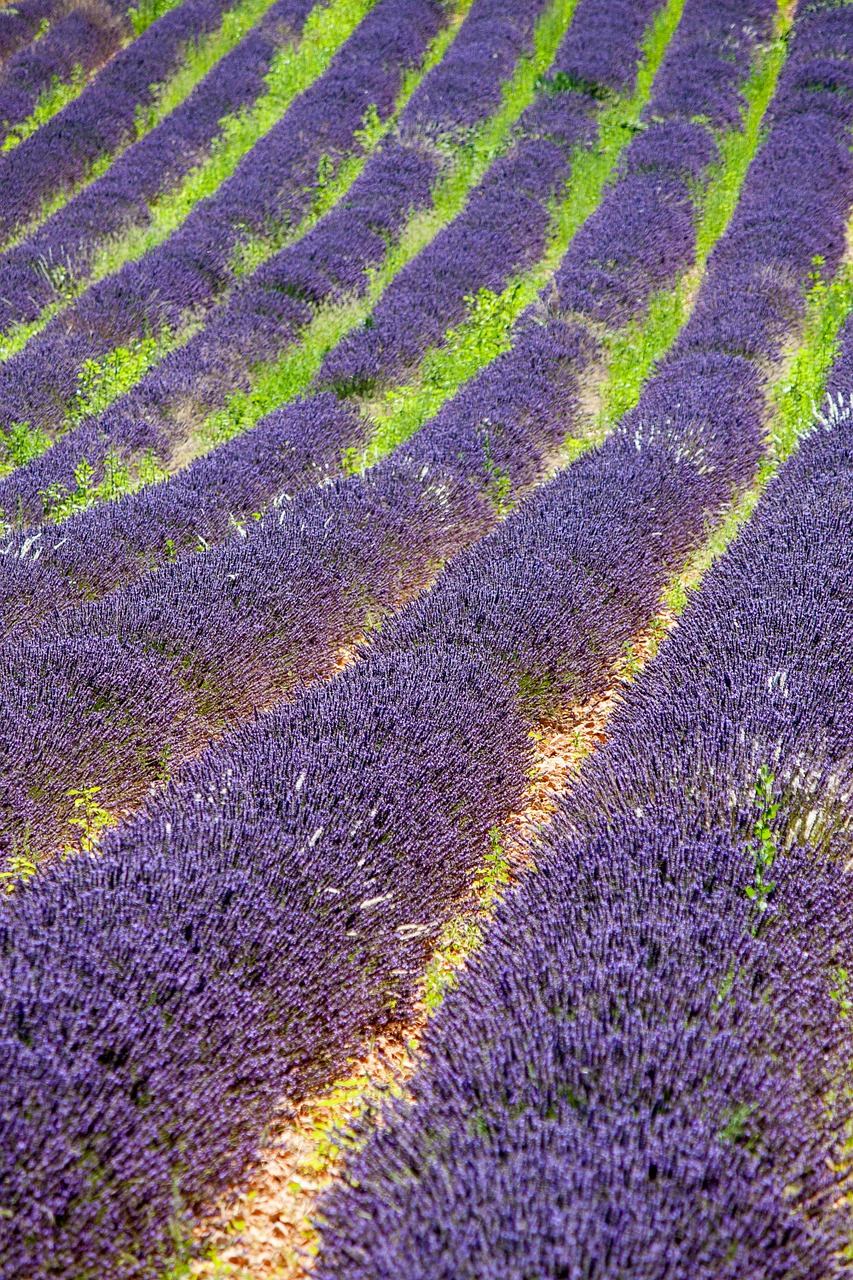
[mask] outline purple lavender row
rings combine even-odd
[[[849,705],[853,690],[853,598],[849,571],[853,484],[853,440],[849,407],[829,417],[782,470],[741,535],[711,573],[670,639],[618,712],[611,734],[535,851],[537,870],[502,906],[484,945],[436,1021],[425,1046],[426,1067],[408,1088],[414,1104],[394,1106],[381,1131],[320,1210],[329,1223],[318,1277],[406,1277],[554,1275],[670,1277],[674,1280],[845,1275],[852,1214],[843,1189],[849,1174],[849,975],[853,958],[849,854],[853,785]],[[843,387],[850,395],[853,332],[848,321]]]
[[[361,147],[357,135],[371,106],[383,121],[392,113],[404,72],[420,63],[429,42],[448,18],[438,0],[380,0],[337,52],[325,73],[298,97],[274,127],[249,152],[215,194],[196,205],[177,231],[163,244],[89,289],[73,306],[54,319],[22,352],[0,367],[0,425],[23,421],[54,434],[60,427],[77,391],[83,360],[101,360],[123,342],[170,327],[178,331],[190,313],[198,320],[235,281],[234,253],[248,236],[281,237],[308,212],[318,187],[321,156],[327,179],[348,153]]]
[[[623,643],[652,614],[665,577],[703,536],[706,516],[752,473],[761,451],[761,374],[743,358],[702,353],[674,362],[608,444],[567,471],[458,562],[426,600],[410,608],[371,655],[330,684],[262,718],[209,754],[137,820],[109,839],[101,856],[58,865],[14,897],[1,914],[3,990],[15,996],[1,1022],[8,1048],[2,1112],[10,1128],[2,1143],[13,1216],[0,1223],[1,1274],[67,1274],[80,1256],[95,1270],[132,1239],[156,1255],[175,1186],[190,1207],[240,1170],[281,1092],[295,1096],[329,1077],[365,1028],[406,1007],[432,937],[467,886],[493,826],[518,802],[527,780],[530,718],[602,686]],[[779,170],[776,199],[824,171],[847,127],[826,112],[824,150],[814,155],[807,136],[797,165]],[[853,195],[849,159],[846,174],[799,209],[819,247],[831,243],[837,197]],[[149,695],[124,706],[162,753],[172,719],[193,711],[186,701],[157,713]],[[219,599],[233,593],[237,618],[252,589],[236,563],[219,577]],[[324,562],[303,539],[309,585]],[[770,234],[770,264],[781,289],[788,281]],[[346,563],[346,539],[326,563]],[[217,695],[216,682],[194,684],[204,696]],[[112,698],[96,694],[106,719]],[[175,1155],[182,1149],[195,1153],[191,1166]],[[768,188],[768,229],[775,217]]]
[[[121,48],[124,32],[109,11],[93,7],[89,9],[73,9],[53,23],[44,37],[28,49],[23,50],[4,64],[0,76],[0,140],[31,114],[41,93],[50,88],[55,79],[66,83],[78,70],[88,75],[97,70]]]
[[[166,461],[179,448],[191,424],[222,405],[236,385],[247,385],[248,369],[261,359],[276,359],[287,344],[295,342],[321,302],[338,300],[349,290],[367,288],[366,268],[383,260],[389,236],[378,236],[357,207],[335,212],[304,240],[275,256],[243,285],[197,337],[162,362],[98,421],[86,423],[48,452],[0,483],[0,506],[15,523],[25,526],[44,518],[44,491],[50,486],[73,487],[75,470],[83,457],[97,472],[108,452],[137,454],[152,448]],[[550,223],[550,203],[569,174],[573,145],[594,135],[597,100],[592,92],[544,91],[519,121],[520,137],[507,155],[494,163],[462,212],[397,277],[374,310],[371,322],[378,333],[392,311],[408,334],[409,356],[414,359],[465,314],[465,298],[482,287],[500,289],[511,276],[541,255]],[[82,353],[90,348],[69,340],[63,316],[54,325],[65,356],[51,339],[51,329],[0,370],[6,419],[48,422],[56,419],[55,385],[43,372],[46,356],[71,397]],[[552,67],[590,86],[600,63],[616,85],[633,82],[642,31],[637,14],[651,12],[659,0],[645,0],[625,25],[628,37],[615,45],[624,55],[618,79],[614,72],[611,28],[601,20],[603,0],[582,0]],[[375,208],[377,196],[391,194],[390,230],[400,226],[409,206],[427,204],[434,168],[416,154],[403,166],[394,147],[381,152],[353,189],[353,198]],[[332,376],[332,365],[375,332],[367,326],[332,351],[314,384],[343,392],[364,387]],[[387,362],[389,379],[397,372],[393,350],[374,350],[374,365]],[[127,274],[123,270],[104,291],[112,292]],[[157,297],[161,303],[169,291],[164,283]],[[397,303],[414,314],[406,321]],[[45,404],[36,412],[36,397]]]
[[[0,256],[0,330],[7,331],[12,324],[35,322],[46,307],[57,301],[70,276],[78,282],[85,277],[92,257],[106,237],[119,235],[132,226],[144,227],[150,218],[149,203],[176,186],[209,150],[224,117],[233,115],[256,100],[265,91],[265,79],[278,46],[299,33],[311,7],[310,0],[279,0],[241,42],[223,57],[186,100],[151,131],[128,148],[101,177],[84,188],[23,243]],[[62,270],[61,282],[49,268],[54,265]]]
[[[437,564],[483,535],[497,521],[495,467],[511,497],[537,481],[563,438],[576,409],[576,380],[593,348],[574,326],[529,324],[512,349],[479,375],[405,446],[366,474],[328,482],[314,441],[322,440],[336,468],[340,454],[361,429],[358,411],[327,393],[295,401],[277,415],[276,431],[267,433],[254,459],[260,473],[285,457],[318,485],[279,504],[244,534],[205,554],[184,557],[99,603],[83,606],[42,637],[9,641],[0,653],[0,705],[7,728],[0,745],[0,852],[8,862],[26,845],[32,854],[49,855],[73,836],[71,792],[83,778],[110,810],[139,804],[151,787],[218,733],[334,669],[340,648],[433,580]],[[25,754],[40,784],[33,789],[21,768]],[[74,704],[75,742],[69,741],[66,725]],[[193,493],[184,491],[184,509],[192,521]],[[241,482],[252,485],[253,472],[245,465]]]
[[[316,381],[342,394],[371,392],[377,385],[402,381],[428,347],[442,345],[447,329],[465,319],[465,299],[486,288],[499,293],[512,276],[532,264],[544,250],[550,219],[550,205],[570,176],[573,149],[595,138],[594,106],[601,95],[632,92],[645,29],[659,6],[659,0],[583,0],[547,74],[556,90],[546,85],[518,122],[519,138],[509,155],[492,166],[462,214],[396,277],[372,312],[368,323],[342,341],[326,358]],[[583,88],[562,90],[558,86],[566,82]]]
[[[44,526],[35,537],[23,532],[10,537],[0,551],[0,612],[4,633],[35,628],[54,609],[64,610],[109,592],[185,551],[223,541],[233,532],[233,520],[242,521],[263,508],[284,488],[291,493],[338,469],[345,448],[363,445],[361,425],[349,419],[357,433],[341,438],[336,431],[307,448],[302,443],[285,452],[280,427],[288,418],[275,413],[252,430],[214,451],[165,484],[90,510],[56,527]],[[317,301],[358,286],[358,277],[323,270],[324,253],[333,268],[341,264],[343,246],[358,244],[364,236],[353,214],[366,192],[374,219],[378,199],[389,200],[394,175],[405,171],[401,146],[392,143],[388,168],[381,155],[373,159],[349,196],[347,209],[334,210],[301,245],[285,251],[290,287],[302,276],[303,287]],[[663,88],[654,95],[668,102],[688,67],[700,102],[711,103],[721,72],[714,50],[731,45],[731,33],[725,22],[730,5],[722,0],[716,22],[706,0],[690,0],[676,36],[676,55],[666,57],[661,71]],[[446,74],[454,91],[458,75],[445,58],[414,97],[401,124],[408,128],[408,114],[416,111],[420,129],[428,129],[428,117],[419,106],[422,94],[430,94],[430,105]],[[734,97],[717,97],[730,105],[728,115],[718,106],[720,120],[737,115],[737,84],[744,79],[745,67],[722,60],[724,82]],[[39,493],[56,474],[54,458],[46,472],[37,462],[32,470],[25,506],[35,516]],[[601,262],[593,240],[588,278],[597,274],[606,288],[610,269]],[[703,23],[708,32],[707,47],[701,46],[708,80],[700,80],[695,65]],[[634,294],[643,295],[642,271],[656,280],[655,265],[639,263],[635,273]],[[168,379],[172,366],[180,371],[186,357],[179,352],[149,383]],[[466,50],[467,24],[475,19],[476,6],[450,50]],[[69,469],[84,451],[78,439],[65,461]],[[208,360],[213,346],[209,327],[202,344]],[[352,252],[342,260],[347,271],[359,257]],[[679,135],[674,136],[674,164],[681,156]],[[86,547],[97,544],[102,554],[94,561]],[[256,350],[259,340],[252,329],[248,350]],[[588,57],[595,58],[598,47],[586,45]],[[603,45],[605,56],[613,56],[609,39]],[[114,412],[119,421],[126,410],[119,404]],[[568,254],[578,263],[573,241]],[[597,63],[592,61],[585,74],[591,75]],[[386,235],[396,229],[386,221]],[[682,26],[689,36],[680,40]]]
[[[777,5],[771,0],[705,0],[705,4],[687,4],[656,81],[653,95],[641,118],[646,127],[630,144],[623,157],[621,178],[606,194],[601,206],[575,237],[556,277],[556,304],[562,313],[577,311],[616,328],[637,317],[653,292],[671,286],[679,274],[693,263],[696,247],[695,200],[709,179],[718,156],[715,133],[739,127],[745,106],[742,92],[758,46],[772,35]]]
[[[133,136],[138,109],[153,103],[157,86],[179,67],[189,41],[217,27],[227,7],[226,0],[184,0],[178,7],[162,16],[112,60],[94,82],[60,113],[11,151],[0,157],[0,242],[6,242],[18,228],[37,215],[46,201],[66,192],[85,179],[95,162],[124,146]]]

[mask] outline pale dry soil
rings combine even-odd
[[[229,1190],[196,1229],[194,1240],[199,1256],[190,1263],[190,1275],[210,1280],[300,1280],[311,1272],[320,1239],[312,1220],[319,1196],[339,1175],[346,1155],[358,1140],[350,1126],[357,1123],[361,1133],[380,1121],[383,1101],[402,1090],[417,1066],[418,1047],[430,1012],[423,1000],[413,1021],[373,1039],[350,1065],[349,1074],[323,1093],[282,1110],[282,1115],[246,1184]],[[584,759],[607,739],[607,723],[625,685],[655,653],[662,635],[674,624],[675,614],[665,609],[631,647],[617,667],[611,685],[592,702],[567,712],[560,722],[541,725],[534,735],[535,762],[526,805],[510,817],[502,833],[502,848],[516,877],[531,860],[531,848]],[[488,903],[460,920],[461,939],[435,958],[442,985],[449,985],[491,911]]]

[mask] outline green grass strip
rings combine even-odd
[[[63,82],[57,74],[53,76],[50,83],[38,95],[32,113],[17,125],[11,128],[4,138],[0,151],[7,152],[17,146],[71,102],[81,93],[95,73],[87,74],[79,64],[73,70],[68,80]]]
[[[0,344],[0,358],[8,359],[85,288],[163,241],[185,218],[195,202],[214,191],[228,177],[244,154],[277,122],[294,99],[326,69],[330,60],[369,10],[376,0],[320,0],[308,16],[299,40],[278,50],[266,78],[267,90],[251,108],[222,121],[222,131],[213,144],[209,158],[189,174],[175,192],[164,196],[153,208],[152,222],[145,228],[133,228],[104,247],[93,257],[85,282],[67,279],[67,296],[49,308],[33,324],[15,327]],[[184,101],[222,57],[233,49],[275,0],[242,0],[225,15],[217,30],[189,43],[182,66],[159,89],[151,106],[137,110],[135,135],[113,154],[99,158],[83,182],[47,202],[34,220],[16,234],[3,248],[23,243],[36,228],[81,190],[102,175],[131,144],[146,135]]]

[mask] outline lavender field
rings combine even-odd
[[[853,1266],[853,0],[131,0],[0,0],[0,1280],[842,1280]]]

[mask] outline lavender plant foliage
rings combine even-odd
[[[13,150],[0,157],[0,240],[7,241],[18,228],[36,216],[45,203],[83,181],[96,161],[130,141],[134,129],[137,110],[153,103],[156,86],[179,66],[189,40],[216,28],[227,6],[225,0],[186,0],[178,7],[163,15],[140,36],[113,58],[100,75],[72,103]]]
[[[190,1209],[243,1167],[281,1091],[294,1096],[327,1078],[365,1028],[406,1007],[429,940],[466,889],[492,826],[518,804],[527,779],[530,716],[600,688],[647,591],[647,618],[669,567],[704,535],[707,512],[753,471],[761,446],[762,379],[757,366],[721,351],[673,361],[623,428],[570,478],[559,478],[450,569],[441,589],[414,606],[350,671],[228,737],[109,840],[102,855],[58,864],[0,910],[4,1060],[0,1154],[11,1217],[0,1219],[2,1275],[71,1275],[80,1262],[118,1276],[132,1272],[121,1251],[159,1260],[174,1189]],[[380,1250],[362,1217],[338,1213],[335,1228],[356,1234],[350,1273],[396,1261],[396,1274],[477,1274],[477,1237],[464,1218],[442,1273],[441,1250],[460,1217],[454,1195],[471,1169],[467,1205],[496,1206],[490,1267],[509,1275],[525,1240],[547,1261],[589,1241],[592,1268],[614,1259],[642,1276],[645,1253],[681,1239],[697,1274],[725,1274],[725,1252],[703,1223],[719,1223],[728,1247],[728,1190],[737,1195],[739,1261],[770,1260],[769,1274],[807,1274],[833,1229],[799,1209],[826,1202],[832,1173],[817,1160],[819,1111],[812,1103],[843,1053],[838,1006],[826,984],[819,920],[829,920],[847,960],[844,917],[835,925],[828,873],[796,852],[779,858],[780,895],[755,936],[742,927],[745,900],[732,891],[756,867],[747,829],[704,831],[701,809],[688,802],[638,834],[626,820],[621,854],[605,831],[567,831],[565,841],[609,840],[612,857],[581,864],[555,857],[531,883],[543,920],[526,910],[514,922],[517,951],[531,941],[548,953],[545,983],[500,987],[500,954],[476,1010],[507,1038],[449,1067],[463,1078],[465,1114],[451,1110],[431,1149],[472,1152],[442,1180],[447,1217],[394,1216],[411,1180],[386,1187],[379,1164],[362,1192],[383,1228]],[[811,561],[782,627],[812,651]],[[707,1190],[707,1208],[685,1224],[666,1189],[675,1146],[682,1186]],[[642,896],[676,903],[666,929],[637,936],[631,910]],[[579,902],[577,929],[559,932],[561,902],[543,878],[550,867]],[[517,1196],[547,1174],[547,1231],[530,1230],[530,1201]],[[708,717],[679,744],[664,738],[664,759],[714,740]],[[577,1040],[590,1056],[572,1089],[560,1051]],[[797,747],[808,740],[802,706],[781,695]],[[624,977],[626,997],[610,1003],[598,955]],[[801,550],[798,503],[780,500],[776,505]],[[617,1094],[625,1100],[614,1132],[606,1109],[584,1103]],[[773,1254],[749,1231],[767,1221],[780,1223]],[[805,1011],[819,1051],[802,1040],[782,1055]],[[751,676],[764,701],[781,687],[768,670]],[[588,972],[560,963],[575,941],[582,961],[589,938]],[[513,1138],[497,1175],[490,1134]],[[704,713],[709,671],[700,668],[693,703]],[[534,1004],[532,1033],[513,1057],[528,1004]],[[447,419],[423,454],[456,440]],[[777,1194],[788,1172],[802,1189],[787,1203]],[[424,1220],[428,1239],[412,1254],[404,1243]],[[839,504],[834,529],[845,541],[850,511]],[[594,911],[596,897],[621,904],[621,916]],[[617,487],[630,457],[634,486]],[[575,1184],[558,1180],[567,1165],[580,1171]],[[834,705],[825,696],[813,704],[823,718]],[[602,1189],[593,1171],[616,1169]],[[643,1015],[650,1030],[636,1056]],[[742,615],[754,607],[754,576]]]
[[[325,689],[296,705],[260,743],[275,765],[276,791],[244,803],[256,780],[257,755],[234,745],[234,791],[214,849],[202,841],[210,806],[223,798],[190,792],[182,830],[153,816],[143,857],[116,841],[98,860],[77,859],[43,881],[39,894],[22,893],[2,914],[4,982],[4,1048],[11,1107],[4,1108],[9,1140],[2,1154],[4,1194],[16,1207],[26,1186],[27,1207],[0,1225],[0,1276],[79,1276],[81,1265],[120,1277],[162,1264],[169,1253],[168,1220],[192,1207],[240,1170],[283,1087],[297,1093],[330,1077],[355,1036],[407,1005],[426,943],[458,894],[508,794],[520,794],[527,754],[522,726],[509,706],[492,701],[481,715],[484,673],[476,666],[401,662],[371,669],[369,683],[346,676],[337,683],[333,706]],[[68,1127],[74,1113],[99,1117],[82,1149],[75,1152]],[[31,939],[29,958],[9,945],[13,937]],[[226,1090],[230,1104],[213,1115],[209,1102]],[[73,1044],[76,1059],[72,1082],[62,1061]],[[336,799],[342,779],[349,779],[347,804]],[[32,1140],[46,1125],[52,1134],[45,1146]],[[413,721],[423,722],[427,736],[410,734]],[[470,762],[467,774],[455,770],[460,755]],[[264,854],[247,861],[247,843]],[[410,893],[418,888],[414,921]],[[319,733],[322,754],[310,750]],[[128,964],[113,963],[117,948]],[[377,759],[377,740],[389,751]]]
[[[298,35],[311,7],[310,0],[279,0],[239,44],[221,59],[190,95],[156,127],[128,148],[101,177],[90,183],[22,243],[0,256],[0,329],[7,330],[15,323],[33,323],[47,306],[61,299],[66,288],[85,279],[93,254],[106,236],[119,234],[132,226],[144,226],[150,218],[149,203],[173,188],[200,161],[219,132],[221,120],[254,102],[265,89],[264,79],[279,44]]]
[[[556,277],[556,306],[563,311],[576,311],[618,328],[639,315],[653,292],[671,286],[679,273],[692,264],[696,246],[695,201],[705,188],[718,155],[715,132],[737,127],[746,104],[742,92],[758,48],[771,34],[777,6],[770,0],[753,0],[745,5],[736,0],[708,0],[687,5],[655,82],[653,94],[641,117],[644,127],[625,151],[620,179],[608,190],[600,207],[575,236]]]
[[[50,87],[54,80],[68,81],[74,73],[93,73],[120,49],[123,32],[110,13],[93,7],[89,9],[73,9],[50,26],[46,35],[34,45],[20,52],[5,63],[0,74],[0,135],[6,135],[13,126],[22,122],[31,114],[41,93]]]
[[[433,137],[450,133],[456,141],[472,123],[483,119],[500,87],[508,56],[516,58],[531,42],[534,24],[544,0],[528,0],[503,22],[486,0],[477,0],[450,47],[457,52],[445,70],[446,59],[432,69],[410,101],[393,136],[368,163],[346,198],[302,240],[284,249],[235,292],[235,296],[195,339],[161,363],[131,395],[122,398],[99,422],[84,426],[0,488],[0,498],[24,525],[43,516],[41,490],[52,484],[71,484],[81,456],[96,467],[108,448],[145,449],[174,433],[178,422],[221,403],[230,390],[246,378],[246,363],[280,351],[313,315],[313,305],[366,289],[368,268],[380,265],[411,209],[428,207],[432,183],[445,163]],[[39,357],[37,374],[27,359],[11,363],[10,396],[20,377],[42,395],[51,389]],[[73,353],[66,348],[65,393],[70,395],[75,384]],[[475,70],[461,83],[458,66],[468,59]],[[14,413],[28,412],[27,390]]]
[[[443,1011],[426,1045],[426,1066],[411,1090],[415,1105],[400,1105],[323,1210],[329,1223],[320,1276],[390,1276],[405,1258],[407,1275],[510,1276],[522,1273],[693,1277],[842,1275],[850,1213],[840,1189],[849,1173],[849,1039],[846,979],[853,941],[848,905],[853,746],[847,712],[853,663],[853,609],[848,568],[853,485],[850,407],[831,414],[782,471],[739,538],[710,574],[656,661],[627,696],[605,745],[570,793],[537,857],[538,873],[504,904],[484,948]],[[851,362],[849,331],[841,369]]]

